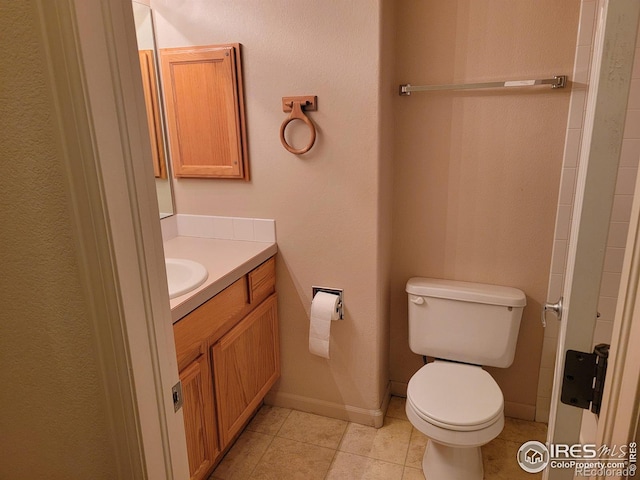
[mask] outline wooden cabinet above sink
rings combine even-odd
[[[247,141],[240,48],[240,44],[227,44],[223,45],[201,46],[161,49],[160,58],[164,88],[169,143],[174,175],[178,177],[249,179]]]

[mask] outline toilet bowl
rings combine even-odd
[[[429,438],[422,463],[426,480],[483,480],[481,447],[498,436],[504,427],[504,397],[498,385],[482,366],[506,368],[512,364],[523,310],[526,303],[525,293],[515,288],[456,281],[415,277],[408,281],[406,290],[408,294],[409,346],[416,353],[437,358],[418,370],[409,381],[407,390],[406,413],[413,426]]]
[[[440,361],[436,361],[421,368],[410,380],[407,391],[406,412],[410,422],[430,439],[423,460],[423,471],[427,480],[438,479],[482,480],[483,476],[482,456],[480,447],[489,442],[499,435],[504,426],[503,397],[501,390],[490,375],[479,366]]]

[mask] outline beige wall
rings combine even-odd
[[[507,414],[533,419],[543,331],[540,321],[540,305],[546,298],[557,199],[570,91],[535,90],[418,93],[395,100],[396,119],[391,317],[391,379],[400,390],[423,361],[409,350],[407,342],[406,300],[404,285],[409,277],[417,275],[509,285],[522,289],[528,296],[513,366],[506,370],[490,369],[505,393]],[[428,84],[551,77],[572,72],[580,1],[530,0],[526,1],[484,0],[449,2],[417,2],[397,1],[396,76],[398,83]]]
[[[380,408],[388,380],[388,287],[390,251],[391,175],[383,175],[391,161],[391,115],[382,115],[381,109],[391,110],[390,98],[380,93],[381,80],[391,85],[390,71],[382,71],[380,57],[391,53],[388,46],[381,52],[381,34],[392,36],[391,24],[381,25],[381,1],[357,0],[348,2],[288,1],[193,0],[188,4],[166,0],[153,0],[159,48],[237,42],[242,43],[251,182],[182,179],[174,182],[177,213],[267,218],[276,219],[279,254],[277,260],[282,363],[282,378],[276,388],[277,398],[369,410]],[[313,284],[344,289],[346,319],[333,324],[330,361],[308,354],[308,321]],[[314,148],[304,156],[291,155],[280,145],[279,128],[286,117],[281,108],[281,96],[318,95],[318,111],[309,115],[317,125],[318,137]],[[294,142],[303,145],[307,131],[291,126]]]
[[[390,343],[390,378],[401,388],[422,361],[407,348],[405,281],[413,274],[510,285],[523,289],[528,297],[514,366],[507,370],[491,370],[504,390],[510,414],[533,419],[543,332],[538,317],[546,294],[569,93],[545,89],[486,92],[420,94],[399,98],[396,92],[398,83],[420,84],[543,77],[572,72],[579,2],[493,0],[446,2],[313,2],[194,1],[188,6],[154,0],[159,47],[242,42],[252,181],[248,183],[182,179],[174,183],[178,213],[276,218],[279,249],[278,266],[283,364],[283,376],[277,394],[369,409],[378,409],[387,378],[386,344]],[[317,284],[344,288],[348,319],[332,326],[332,359],[328,362],[307,354],[307,339],[311,286]],[[285,116],[280,110],[280,97],[297,94],[318,94],[319,110],[310,114],[320,131],[317,144],[309,154],[299,157],[286,153],[278,141],[278,129]],[[295,141],[304,142],[305,131],[294,129]],[[387,328],[389,290],[391,319]]]
[[[0,452],[0,478],[111,479],[118,477],[105,411],[104,395],[94,358],[93,332],[87,316],[77,265],[65,180],[55,143],[53,115],[38,32],[38,21],[32,2],[3,2],[0,17],[0,29],[11,42],[0,42],[0,83],[3,93],[0,97],[0,174],[4,182],[0,194],[2,233],[0,288],[2,301],[0,328],[0,382],[4,390],[0,398]]]

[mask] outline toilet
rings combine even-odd
[[[419,369],[408,382],[406,413],[413,426],[429,438],[422,464],[426,480],[483,480],[481,447],[499,435],[504,426],[504,398],[498,384],[481,366],[507,368],[512,364],[523,310],[526,304],[525,294],[517,288],[447,280],[415,277],[407,282],[408,304],[409,344],[412,351],[436,359]]]

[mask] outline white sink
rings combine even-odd
[[[197,262],[185,259],[171,258],[165,258],[169,292],[170,299],[180,296],[193,290],[203,284],[208,277],[208,272],[204,266]]]

